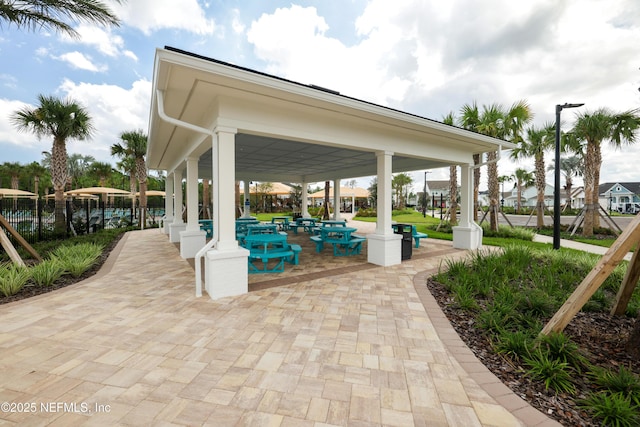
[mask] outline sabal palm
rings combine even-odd
[[[52,182],[55,192],[55,226],[56,232],[61,233],[65,231],[66,227],[64,212],[65,205],[63,192],[67,179],[67,164],[66,141],[70,139],[86,140],[91,137],[93,130],[92,120],[87,111],[76,102],[70,99],[62,100],[53,96],[38,95],[39,104],[36,108],[26,107],[13,113],[10,119],[19,131],[26,131],[34,133],[38,138],[53,136],[53,144],[51,154],[51,174]]]
[[[471,104],[466,104],[461,108],[460,113],[459,125],[463,128],[475,132],[479,132],[478,128],[480,121],[480,112],[475,101]],[[480,163],[481,158],[480,154],[474,154],[473,156],[474,166],[476,166],[473,171],[473,201],[474,205],[473,214],[473,220],[478,221],[478,208],[479,186],[481,175],[481,171],[478,166]]]
[[[510,109],[505,111],[501,105],[497,104],[492,104],[488,106],[484,106],[480,118],[480,122],[477,127],[478,132],[492,137],[505,140],[516,143],[522,140],[522,132],[524,127],[533,117],[530,107],[526,102],[522,100],[513,104]],[[492,230],[496,231],[498,227],[497,217],[499,198],[499,187],[497,165],[497,152],[488,152],[487,158],[488,166],[488,187],[490,207],[490,226]]]
[[[522,192],[523,187],[528,187],[534,183],[534,174],[526,170],[521,168],[517,168],[514,172],[513,177],[516,181],[517,197],[517,213],[520,213],[521,208]]]
[[[449,169],[449,195],[450,217],[450,225],[457,225],[457,165],[452,165]],[[451,112],[443,118],[443,123],[450,125],[455,125],[455,115]]]
[[[38,0],[22,0],[18,1],[6,1],[0,2],[0,20],[8,23],[34,30],[40,28],[63,32],[73,37],[79,37],[78,33],[64,20],[70,20],[76,22],[88,22],[105,25],[119,25],[119,20],[104,3],[96,0],[70,0],[60,1],[50,0],[46,1]]]
[[[139,184],[140,200],[140,214],[141,228],[144,228],[146,221],[146,214],[147,198],[146,194],[147,178],[147,171],[145,158],[147,147],[147,137],[142,130],[137,130],[133,131],[121,132],[120,137],[123,143],[117,143],[111,146],[111,154],[124,158],[129,157],[135,159],[136,167],[136,178]]]
[[[89,166],[88,170],[94,175],[98,178],[99,186],[104,187],[106,183],[107,178],[111,175],[113,169],[112,168],[111,164],[104,162],[94,162]],[[102,195],[103,202],[106,203],[107,201],[107,195],[106,193]]]
[[[636,132],[640,124],[640,117],[637,110],[631,110],[620,113],[615,113],[605,108],[601,108],[593,112],[578,113],[573,127],[570,133],[571,137],[569,140],[578,153],[582,153],[584,160],[585,214],[583,226],[583,236],[592,236],[595,228],[599,226],[598,206],[599,200],[598,188],[602,161],[601,146],[604,141],[609,141],[613,147],[619,148],[624,144],[632,144],[636,142]]]
[[[392,186],[396,193],[396,200],[398,204],[398,209],[404,209],[405,205],[405,201],[404,192],[405,188],[413,182],[412,177],[405,173],[401,173],[394,176],[392,180]]]
[[[511,153],[511,157],[516,160],[532,157],[534,158],[534,170],[536,190],[537,194],[536,201],[537,227],[539,229],[544,226],[544,211],[545,207],[544,200],[544,194],[546,186],[546,173],[544,158],[544,153],[553,148],[555,143],[554,136],[554,125],[546,123],[542,128],[532,127],[528,128],[526,132],[526,139],[521,140],[517,147]]]

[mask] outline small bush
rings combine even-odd
[[[74,277],[78,277],[92,266],[96,262],[102,251],[102,246],[92,243],[85,243],[72,246],[69,245],[61,246],[53,252],[53,257],[57,258],[64,267],[65,271],[72,275]]]
[[[626,397],[630,398],[635,405],[640,406],[640,378],[631,371],[620,365],[618,372],[602,369],[601,368],[592,370],[591,375],[596,384],[611,393],[621,393]]]
[[[568,337],[562,333],[553,332],[547,335],[541,335],[538,339],[538,344],[543,351],[547,354],[549,358],[565,363],[574,368],[580,372],[587,364],[586,358],[581,354],[578,345]]]
[[[557,393],[564,393],[575,394],[575,387],[571,380],[572,376],[572,371],[568,363],[549,357],[548,353],[543,352],[540,348],[530,357],[525,358],[525,362],[529,367],[527,373],[535,379],[543,382],[547,390],[551,388]]]
[[[64,274],[65,268],[63,264],[56,258],[51,259],[42,261],[42,262],[30,268],[31,277],[37,286],[50,286]]]
[[[638,415],[640,409],[637,405],[633,405],[628,397],[626,397],[621,393],[612,394],[604,392],[590,394],[586,399],[581,401],[581,406],[591,413],[593,417],[601,421],[603,426],[630,427],[638,426],[640,422]]]
[[[502,331],[498,336],[498,340],[494,347],[497,353],[507,355],[517,360],[520,360],[530,356],[530,354],[533,341],[532,337],[523,331],[517,331],[513,332],[509,331]]]
[[[20,291],[28,281],[31,275],[28,268],[13,264],[0,266],[0,291],[5,297],[14,295]]]

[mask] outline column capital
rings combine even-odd
[[[383,150],[379,151],[376,151],[375,153],[376,157],[387,156],[393,156],[395,153],[391,151]]]
[[[226,126],[216,126],[212,131],[216,134],[222,133],[237,134],[238,132],[237,128]]]

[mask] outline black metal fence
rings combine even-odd
[[[91,199],[80,200],[76,199],[66,201],[65,211],[66,227],[66,237],[96,232],[98,229],[124,227],[139,224],[138,210],[133,208],[131,199],[123,198],[117,198],[110,201]],[[58,238],[54,233],[55,215],[55,200],[48,199],[2,198],[0,202],[0,212],[13,228],[17,230],[26,241],[30,243]],[[147,213],[147,226],[156,226],[164,214],[164,202],[151,197],[148,202]],[[8,236],[13,240],[13,236]]]

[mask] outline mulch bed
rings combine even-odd
[[[474,323],[468,314],[454,306],[452,297],[440,283],[427,279],[427,286],[460,337],[486,367],[515,393],[540,411],[564,425],[573,426],[600,427],[601,423],[593,420],[587,412],[579,407],[579,401],[596,388],[580,376],[575,377],[577,392],[575,396],[564,394],[557,394],[552,390],[545,390],[544,384],[532,380],[525,372],[523,367],[503,355],[495,353],[488,338]],[[611,317],[603,313],[579,312],[563,332],[573,340],[592,364],[617,371],[619,366],[623,366],[640,375],[640,360],[625,350],[625,345],[634,325],[635,319],[622,316]]]
[[[52,286],[44,287],[37,286],[32,283],[28,283],[16,294],[9,296],[0,295],[0,305],[17,301],[53,291],[82,281],[96,274],[105,262],[113,249],[124,235],[124,233],[121,233],[105,248],[95,264],[78,277],[74,277],[70,275],[65,275],[58,279]]]

